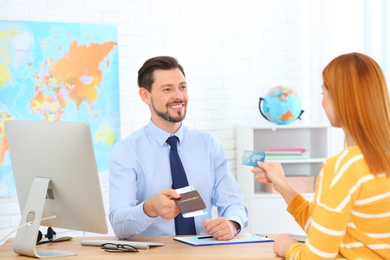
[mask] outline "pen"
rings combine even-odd
[[[266,235],[259,234],[255,234],[256,236],[265,237],[263,238],[268,238],[268,236]]]
[[[199,239],[204,239],[213,238],[213,236],[211,235],[207,235],[209,236],[201,236],[197,238]]]

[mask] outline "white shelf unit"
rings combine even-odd
[[[237,127],[236,145],[237,157],[237,180],[243,193],[243,202],[248,207],[249,215],[249,225],[245,230],[246,232],[263,234],[272,233],[303,233],[303,231],[295,221],[291,215],[286,211],[286,204],[281,195],[277,194],[267,193],[263,191],[263,185],[259,184],[254,178],[250,166],[241,165],[241,160],[244,150],[265,151],[269,149],[282,148],[306,148],[309,154],[309,158],[281,160],[285,175],[306,175],[317,176],[325,159],[329,157],[330,149],[330,126],[326,125],[298,125],[241,125]],[[307,193],[303,196],[311,200],[313,199],[313,193]]]

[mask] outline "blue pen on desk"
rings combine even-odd
[[[213,236],[211,235],[207,235],[209,236],[200,236],[196,239],[204,239],[213,238]]]

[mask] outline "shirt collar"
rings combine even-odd
[[[167,143],[166,142],[167,138],[173,135],[177,136],[179,140],[179,143],[182,142],[184,134],[183,133],[183,123],[180,127],[174,134],[171,134],[163,130],[158,127],[150,120],[146,128],[147,130],[156,141],[162,146]]]

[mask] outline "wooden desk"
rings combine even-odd
[[[115,240],[115,237],[77,237],[70,241],[46,244],[37,246],[37,250],[48,249],[52,249],[76,252],[79,254],[75,256],[60,257],[56,259],[72,259],[76,260],[80,259],[113,259],[117,260],[124,259],[146,259],[151,260],[156,259],[160,260],[185,259],[195,260],[222,259],[282,259],[275,256],[272,249],[273,243],[271,242],[259,243],[237,244],[210,246],[206,246],[194,247],[174,240],[169,236],[142,237],[140,236],[132,239],[136,241],[161,242],[166,246],[156,247],[152,247],[149,249],[140,249],[138,253],[112,253],[106,252],[99,247],[91,246],[82,246],[79,240],[88,239],[106,239]],[[34,259],[35,258],[21,256],[14,253],[13,248],[13,239],[10,239],[0,246],[0,260]]]

